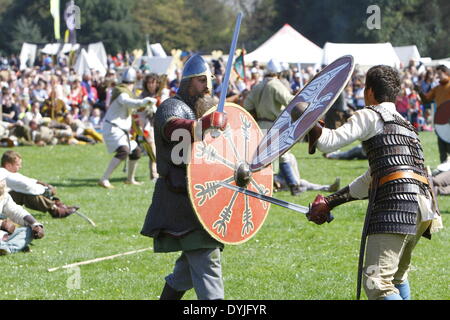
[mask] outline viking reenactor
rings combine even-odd
[[[178,132],[182,129],[190,139],[189,144],[195,140],[201,140],[206,130],[213,128],[223,130],[227,122],[225,114],[220,112],[205,113],[212,105],[208,98],[212,88],[211,81],[212,76],[207,62],[199,55],[194,55],[185,64],[179,89],[177,95],[164,101],[157,110],[154,124],[156,148],[157,148],[156,160],[159,177],[156,183],[151,205],[148,211],[141,234],[154,238],[154,252],[167,252],[182,251],[181,255],[176,262],[173,272],[165,278],[166,282],[160,299],[180,299],[187,290],[194,288],[199,299],[224,299],[224,294],[220,253],[224,246],[213,238],[205,231],[194,212],[187,192],[186,163],[179,163],[173,148],[181,141],[173,141],[172,134]]]
[[[440,162],[443,163],[447,161],[447,157],[450,152],[450,127],[449,123],[450,117],[450,81],[448,68],[444,65],[439,65],[436,69],[439,81],[439,85],[430,90],[428,93],[423,93],[417,85],[415,88],[419,94],[423,103],[435,101],[437,108],[434,121],[436,131],[438,138],[438,146],[440,158]]]
[[[114,88],[111,99],[111,103],[104,118],[103,129],[103,137],[109,153],[116,153],[110,162],[104,174],[97,184],[105,188],[113,188],[109,180],[112,173],[122,161],[129,157],[128,169],[127,184],[142,184],[135,180],[135,175],[137,166],[137,162],[141,156],[141,151],[136,142],[130,138],[130,131],[132,124],[131,113],[133,109],[151,105],[151,112],[155,111],[152,98],[136,99],[132,91],[136,78],[136,71],[131,67],[126,69],[122,77],[122,83]]]
[[[424,167],[424,157],[418,134],[414,127],[397,112],[394,103],[400,88],[400,79],[398,74],[393,68],[386,66],[374,66],[367,72],[364,95],[367,107],[358,111],[342,126],[334,130],[326,129],[316,125],[309,134],[312,153],[316,147],[323,152],[330,152],[336,150],[357,140],[361,140],[368,157],[369,170],[344,188],[326,197],[319,195],[315,198],[307,218],[317,224],[324,223],[332,209],[341,204],[358,199],[369,199],[369,203],[362,235],[357,296],[359,300],[361,281],[369,299],[397,300],[410,298],[410,290],[408,276],[412,252],[421,236],[431,238],[431,234],[442,227],[440,217],[431,187],[430,179]],[[366,252],[364,264],[364,249]]]

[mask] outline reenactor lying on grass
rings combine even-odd
[[[55,197],[56,192],[56,188],[49,184],[24,176],[18,172],[22,165],[22,159],[19,153],[9,150],[4,153],[1,159],[1,165],[0,172],[6,176],[6,182],[7,186],[10,190],[9,193],[15,202],[20,205],[24,205],[27,208],[43,212],[48,212],[54,218],[64,218],[76,212],[80,208],[77,206],[68,206],[63,203],[59,199]]]
[[[44,237],[44,229],[42,224],[40,223],[29,213],[21,206],[16,204],[6,190],[6,172],[2,170],[0,173],[0,255],[4,255],[21,251],[25,251],[29,250],[28,245],[33,239],[40,239]],[[16,228],[16,224],[24,227]]]

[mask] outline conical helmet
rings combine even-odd
[[[205,75],[207,78],[208,83],[207,85],[210,92],[212,92],[212,74],[209,66],[202,56],[196,54],[189,58],[185,64],[182,74],[182,79],[190,78]]]
[[[125,83],[134,83],[136,80],[136,70],[132,67],[126,68],[122,75],[122,82]]]

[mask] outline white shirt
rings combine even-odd
[[[354,115],[350,117],[346,123],[340,127],[334,130],[324,128],[317,144],[317,148],[321,151],[326,153],[334,151],[357,140],[366,141],[374,136],[383,132],[384,123],[379,114],[367,108],[356,111]],[[349,184],[351,196],[358,199],[362,199],[368,197],[368,192],[371,182],[370,170],[368,170]],[[396,110],[395,103],[385,102],[380,104],[394,114],[401,116]]]
[[[9,194],[5,192],[4,196],[0,197],[0,212],[15,223],[24,226],[28,226],[28,223],[24,221],[24,218],[30,215],[22,206],[16,204]]]
[[[130,109],[132,109],[146,106],[149,100],[141,99],[134,99],[130,97],[127,93],[121,93],[111,104],[107,111],[104,119],[116,125],[125,130],[130,130],[131,126],[132,126],[131,113]]]
[[[16,192],[32,195],[41,195],[46,191],[46,187],[42,185],[37,183],[38,180],[31,178],[25,176],[17,172],[13,173],[8,171],[6,177],[6,184],[8,188]],[[2,170],[7,171],[5,168],[0,168]]]

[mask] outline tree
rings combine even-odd
[[[42,36],[40,28],[32,21],[29,20],[22,15],[17,21],[12,30],[11,35],[12,37],[11,48],[13,52],[17,52],[21,49],[23,42],[38,43],[43,43],[48,42],[46,38]]]

